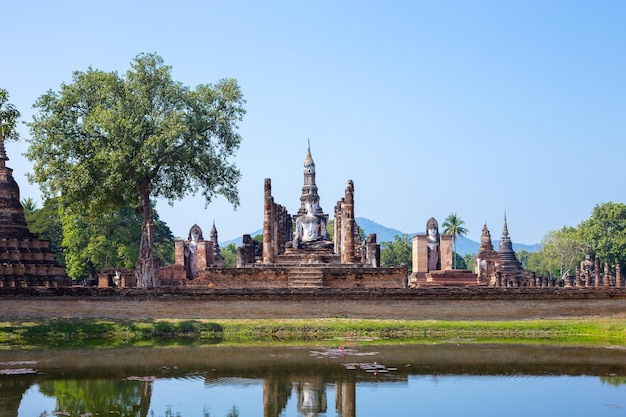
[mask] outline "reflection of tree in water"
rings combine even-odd
[[[40,390],[44,395],[57,398],[57,410],[69,413],[72,417],[90,413],[94,415],[108,415],[112,413],[124,417],[143,417],[147,416],[150,403],[151,391],[151,382],[147,381],[112,380],[60,380],[56,381],[44,381],[39,384]]]
[[[626,385],[626,376],[600,376],[600,381],[604,384],[611,385],[617,387],[622,385]]]

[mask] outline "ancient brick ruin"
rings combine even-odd
[[[263,242],[256,242],[248,235],[244,235],[242,246],[237,250],[237,268],[209,267],[209,261],[203,269],[199,264],[197,276],[187,273],[186,285],[192,287],[231,288],[404,288],[406,284],[406,268],[380,268],[380,247],[373,233],[362,242],[354,216],[354,183],[349,180],[343,197],[335,205],[332,237],[328,231],[329,215],[322,211],[315,178],[316,172],[309,145],[304,163],[304,179],[298,212],[293,216],[289,214],[285,206],[276,203],[272,195],[270,178],[264,180]],[[177,264],[181,264],[177,255]]]
[[[452,250],[453,236],[449,235],[440,235],[438,223],[435,218],[431,218],[427,221],[425,234],[413,236],[412,243],[412,273],[409,279],[409,286],[414,287],[434,287],[457,286],[466,286],[477,285],[477,277],[470,271],[452,269]]]
[[[48,242],[37,238],[29,231],[25,220],[23,207],[20,202],[20,195],[19,188],[12,175],[13,170],[6,166],[7,157],[5,151],[4,142],[0,136],[0,287],[17,287],[40,286],[48,287],[69,286],[72,281],[66,276],[64,268],[57,265],[54,254],[50,248]]]
[[[509,235],[507,221],[505,215],[502,235],[498,252],[493,249],[490,233],[485,223],[482,231],[479,252],[475,259],[475,270],[480,284],[495,287],[526,287],[543,286],[543,283],[538,283],[534,273],[524,270],[521,264],[518,260],[512,246],[512,242]]]

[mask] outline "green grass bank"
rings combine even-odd
[[[478,342],[576,343],[626,346],[626,319],[579,319],[499,321],[472,321],[341,319],[326,318],[322,319],[227,319],[217,320],[201,319],[187,320],[161,319],[133,321],[127,320],[94,319],[66,320],[61,319],[43,320],[12,320],[0,322],[0,345],[3,349],[52,346],[65,347],[133,345],[222,344],[289,343],[315,342],[320,343],[332,343],[353,341],[383,343],[412,343],[441,341]]]

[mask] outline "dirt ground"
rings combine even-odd
[[[113,300],[82,298],[1,298],[0,303],[0,319],[81,318],[142,319],[174,318],[185,319],[290,318],[349,318],[433,320],[490,320],[588,318],[609,317],[626,319],[626,298],[614,298],[579,300],[388,300],[381,299],[367,300],[336,300],[330,299],[292,300],[209,300],[187,299],[170,300],[166,299],[117,299]]]

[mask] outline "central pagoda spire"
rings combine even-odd
[[[304,184],[302,188],[302,193],[300,199],[301,203],[297,215],[301,215],[306,214],[306,202],[312,203],[312,206],[316,208],[315,214],[323,214],[323,210],[319,205],[319,200],[318,189],[315,180],[315,164],[311,155],[310,144],[310,140],[308,140],[308,144],[307,151],[304,162]]]

